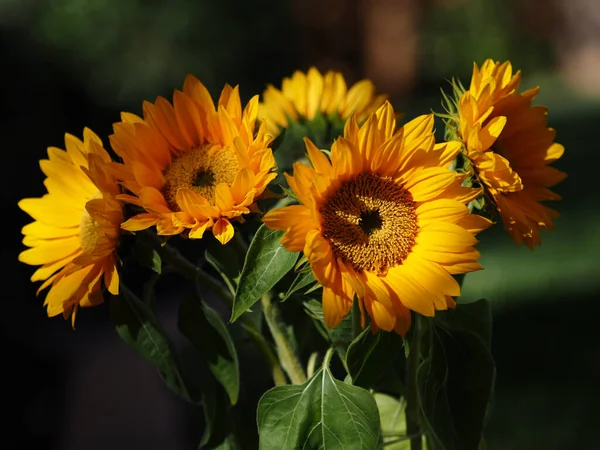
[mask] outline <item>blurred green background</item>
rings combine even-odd
[[[8,159],[1,192],[9,239],[1,248],[4,288],[2,321],[7,399],[3,449],[41,445],[46,449],[195,448],[199,431],[193,415],[161,383],[153,370],[121,343],[108,322],[107,307],[81,312],[76,333],[59,318],[48,320],[28,278],[34,270],[15,261],[22,248],[19,229],[30,219],[15,206],[19,198],[43,195],[42,175],[37,164],[49,145],[62,147],[65,131],[80,136],[84,125],[93,128],[105,141],[121,111],[141,112],[141,103],[181,87],[187,72],[198,76],[215,96],[225,82],[240,85],[244,98],[260,93],[268,82],[279,86],[282,77],[315,64],[320,70],[339,69],[351,83],[366,76],[374,80],[380,91],[389,92],[394,105],[410,117],[441,108],[439,90],[452,75],[468,83],[474,61],[510,59],[523,73],[523,87],[542,86],[536,103],[549,106],[549,121],[567,152],[556,166],[570,175],[556,190],[565,198],[554,205],[561,213],[554,231],[543,234],[543,245],[533,251],[515,246],[499,225],[481,235],[480,249],[485,270],[466,277],[462,300],[490,299],[494,304],[494,354],[498,367],[495,406],[486,432],[489,450],[520,449],[595,449],[600,393],[600,333],[596,325],[600,309],[600,204],[595,183],[600,159],[595,137],[600,124],[600,4],[592,0],[555,1],[535,0],[348,0],[260,0],[245,2],[230,0],[125,0],[0,0],[0,129],[4,159]],[[163,307],[167,320],[175,319],[168,305]]]

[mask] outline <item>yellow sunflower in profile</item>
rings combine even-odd
[[[554,142],[556,132],[547,126],[547,107],[530,105],[538,92],[540,87],[517,93],[521,77],[520,71],[514,74],[510,62],[499,63],[488,59],[480,68],[475,64],[469,89],[463,93],[458,91],[455,119],[458,137],[464,144],[464,151],[472,166],[476,176],[495,206],[508,232],[518,245],[524,243],[532,249],[541,244],[540,229],[554,229],[553,218],[559,217],[557,212],[541,203],[548,200],[559,200],[560,196],[548,189],[564,179],[566,174],[548,165],[563,156],[564,146]]]
[[[254,131],[258,110],[258,96],[253,97],[243,110],[238,87],[225,86],[218,101],[217,109],[206,87],[197,79],[190,75],[185,80],[183,91],[174,91],[173,105],[160,96],[155,103],[145,102],[143,106],[143,118],[127,113],[122,113],[122,122],[114,124],[114,134],[110,136],[112,148],[124,160],[118,174],[124,185],[133,195],[121,195],[124,200],[145,210],[129,219],[121,227],[126,230],[137,231],[156,225],[158,234],[171,235],[183,233],[190,238],[201,238],[206,230],[210,229],[223,245],[232,238],[234,233],[232,221],[243,221],[242,216],[255,209],[255,202],[276,175],[274,171],[275,162],[270,146],[273,136],[267,135],[264,123]]]
[[[368,311],[373,329],[394,330],[403,336],[410,326],[410,309],[425,316],[433,316],[435,311],[456,306],[452,297],[460,295],[460,286],[451,274],[460,274],[481,269],[477,261],[480,253],[472,247],[477,241],[474,234],[488,227],[491,222],[479,216],[470,214],[465,204],[480,195],[480,190],[460,186],[464,177],[448,169],[460,150],[460,143],[435,144],[433,129],[434,115],[419,116],[395,132],[395,114],[387,101],[359,127],[355,115],[348,120],[343,136],[332,144],[329,159],[307,139],[306,147],[312,168],[300,163],[295,163],[293,176],[287,176],[289,185],[301,203],[270,211],[262,218],[269,228],[286,231],[280,243],[289,251],[304,251],[316,279],[323,285],[323,307],[326,324],[335,328],[349,311],[356,293],[362,311]]]
[[[263,100],[259,107],[259,117],[268,119],[269,132],[277,136],[281,129],[288,127],[290,121],[297,122],[301,120],[311,121],[321,114],[340,124],[343,129],[343,123],[352,113],[361,122],[383,104],[388,95],[376,94],[375,85],[369,80],[361,80],[348,89],[346,82],[342,74],[335,71],[329,71],[322,75],[315,67],[311,67],[306,74],[298,70],[289,78],[284,78],[280,90],[269,84],[263,94]]]
[[[116,198],[119,193],[118,184],[105,168],[111,160],[97,135],[87,128],[83,132],[83,142],[74,136],[66,133],[65,140],[66,151],[51,146],[48,150],[49,159],[40,161],[41,169],[47,177],[44,182],[49,193],[40,198],[29,198],[19,201],[19,207],[36,220],[21,229],[24,236],[23,243],[30,248],[20,253],[19,260],[27,264],[40,266],[31,278],[32,282],[45,280],[37,292],[50,287],[44,304],[50,317],[62,314],[66,319],[71,317],[74,325],[78,307],[94,306],[103,302],[103,285],[112,294],[116,295],[119,291],[118,260],[116,253],[122,219],[122,205]]]

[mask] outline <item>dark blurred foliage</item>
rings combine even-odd
[[[599,313],[600,241],[596,138],[600,115],[596,59],[586,49],[598,47],[599,37],[591,31],[600,13],[592,1],[383,0],[256,1],[146,0],[1,0],[0,7],[0,131],[6,168],[1,191],[6,243],[1,249],[3,292],[2,326],[4,399],[3,448],[18,449],[41,445],[44,449],[195,448],[202,430],[202,417],[167,390],[150,367],[121,342],[109,323],[107,306],[80,311],[75,333],[62,318],[47,319],[29,278],[34,269],[18,262],[20,228],[30,219],[15,206],[20,198],[44,194],[39,163],[49,145],[62,147],[65,131],[79,136],[88,125],[106,141],[121,110],[141,113],[141,103],[181,87],[187,72],[198,76],[216,97],[223,83],[240,84],[244,99],[261,92],[267,82],[279,85],[282,77],[311,65],[342,70],[350,82],[368,76],[392,96],[393,103],[410,117],[440,108],[439,88],[453,75],[468,83],[473,61],[482,62],[484,58],[509,59],[524,72],[523,86],[543,86],[536,103],[549,106],[549,122],[568,151],[556,166],[570,175],[556,190],[565,197],[557,206],[562,215],[554,231],[543,234],[543,246],[533,251],[515,247],[499,225],[481,237],[480,249],[486,270],[467,276],[463,298],[470,300],[486,296],[495,306],[494,354],[498,365],[496,400],[487,433],[489,449],[596,449],[595,424],[600,382],[600,336],[596,324]],[[176,314],[167,300],[160,305],[167,327],[174,330]],[[158,288],[164,297],[173,296],[178,282],[166,276]],[[262,393],[264,380],[250,370],[256,387]],[[581,28],[569,17],[581,17]]]

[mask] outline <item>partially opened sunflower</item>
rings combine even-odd
[[[369,80],[365,79],[357,82],[349,88],[342,74],[335,71],[327,71],[323,76],[316,67],[311,67],[307,73],[297,71],[290,77],[283,78],[281,90],[269,84],[263,94],[263,99],[259,108],[259,117],[268,119],[269,132],[277,136],[281,129],[287,128],[291,121],[313,121],[319,113],[343,127],[343,123],[351,114],[355,114],[358,121],[362,122],[371,113],[381,106],[388,96],[384,94],[377,94],[374,84]]]
[[[191,75],[186,78],[182,91],[174,91],[173,105],[160,96],[155,103],[143,102],[143,118],[123,112],[121,122],[114,125],[114,134],[109,137],[113,148],[123,160],[123,165],[115,167],[124,187],[131,192],[120,198],[143,209],[123,224],[124,230],[137,231],[156,226],[158,234],[165,235],[183,234],[190,238],[201,238],[208,229],[225,245],[234,235],[233,221],[243,221],[242,216],[254,210],[256,201],[276,175],[274,171],[275,161],[269,145],[273,138],[266,133],[265,123],[255,129],[258,110],[258,96],[253,97],[243,110],[238,87],[224,86],[216,107],[205,86]]]
[[[44,182],[49,193],[40,198],[29,198],[19,201],[19,207],[36,220],[21,229],[24,236],[23,243],[30,248],[19,254],[19,260],[30,265],[42,266],[31,276],[32,281],[44,281],[37,293],[50,287],[44,303],[49,316],[63,315],[65,319],[71,317],[74,326],[78,306],[94,306],[103,302],[103,288],[116,295],[119,291],[118,260],[116,252],[122,219],[122,205],[116,198],[119,193],[119,186],[107,170],[110,158],[97,135],[85,128],[83,141],[67,133],[65,137],[66,151],[55,147],[48,148],[49,159],[40,161],[41,169],[47,177]]]
[[[301,203],[270,211],[262,218],[269,228],[286,231],[280,243],[290,251],[303,251],[316,278],[323,287],[323,307],[326,324],[331,327],[338,325],[350,309],[356,294],[364,316],[364,309],[371,318],[371,329],[394,330],[403,336],[409,328],[411,321],[410,309],[425,316],[433,316],[436,311],[455,306],[454,297],[460,295],[460,286],[452,275],[481,269],[477,261],[480,255],[473,247],[477,241],[474,234],[488,227],[491,222],[479,216],[470,214],[465,204],[480,195],[480,190],[460,186],[465,177],[449,169],[460,149],[459,142],[435,144],[432,115],[419,116],[396,131],[395,113],[387,101],[359,127],[356,115],[347,122],[343,137],[335,141],[331,148],[330,159],[307,139],[306,148],[312,167],[299,163],[295,164],[292,177],[286,174],[289,185]]]
[[[554,142],[556,132],[547,126],[547,108],[531,104],[539,91],[538,87],[518,93],[521,76],[520,70],[514,74],[510,62],[500,63],[487,59],[480,68],[475,63],[469,89],[464,91],[455,85],[456,106],[450,126],[455,128],[456,138],[464,142],[464,151],[479,182],[492,202],[509,234],[518,245],[524,243],[531,248],[541,244],[540,229],[554,229],[553,221],[559,214],[541,202],[550,200],[560,200],[560,196],[549,189],[564,179],[566,174],[549,165],[560,158],[564,152],[564,146]]]

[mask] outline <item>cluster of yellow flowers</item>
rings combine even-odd
[[[423,115],[397,127],[398,115],[384,95],[377,95],[373,84],[366,79],[348,88],[341,73],[298,72],[283,81],[281,90],[268,85],[261,102],[256,95],[243,108],[238,87],[224,86],[216,106],[204,85],[191,75],[186,78],[182,91],[175,90],[172,103],[161,97],[143,104],[143,117],[124,112],[108,140],[117,157],[113,161],[96,134],[85,128],[82,141],[68,133],[65,138],[66,151],[51,147],[41,165],[48,193],[41,198],[22,200],[18,205],[36,220],[23,228],[25,249],[18,258],[24,263],[39,266],[31,281],[44,281],[39,290],[50,287],[45,302],[49,316],[75,317],[78,308],[102,303],[104,289],[115,295],[119,289],[119,262],[116,252],[121,234],[155,227],[157,233],[200,240],[208,229],[224,245],[234,236],[234,222],[242,223],[246,214],[260,213],[256,204],[278,174],[271,143],[292,121],[311,121],[317,114],[346,123],[343,132],[325,152],[304,138],[310,166],[298,161],[285,179],[299,202],[267,212],[262,219],[269,228],[285,231],[281,244],[290,251],[304,252],[316,279],[323,287],[323,309],[327,325],[334,328],[349,311],[355,295],[359,299],[364,327],[366,310],[372,329],[394,330],[404,336],[410,325],[410,310],[428,316],[454,305],[461,288],[453,276],[481,269],[475,235],[491,225],[496,215],[485,217],[472,207],[473,201],[485,197],[517,244],[540,245],[540,229],[551,229],[557,213],[540,202],[559,199],[549,188],[566,176],[548,165],[560,157],[565,149],[554,141],[555,131],[547,127],[546,108],[530,105],[539,89],[517,93],[521,73],[513,74],[511,64],[487,61],[479,68],[476,64],[468,91],[456,86],[455,99],[446,121],[452,140],[435,143],[433,114]],[[458,156],[464,162],[456,171]]]

